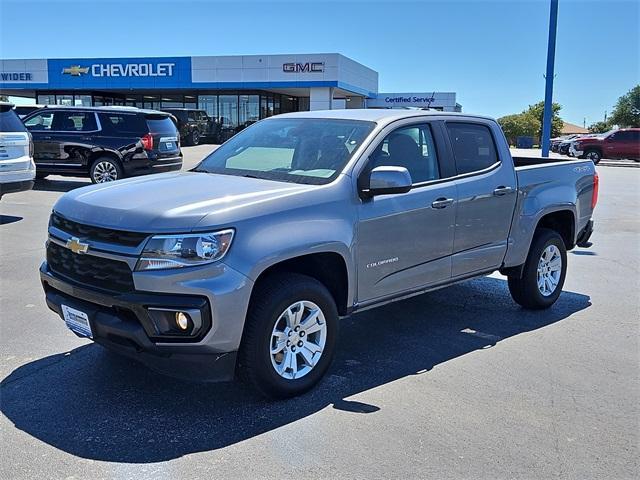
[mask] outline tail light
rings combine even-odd
[[[153,138],[151,134],[145,134],[141,139],[142,144],[144,149],[147,150],[153,150]]]
[[[597,172],[594,173],[593,182],[593,191],[592,195],[591,208],[594,209],[596,205],[598,200],[599,188],[599,177]]]

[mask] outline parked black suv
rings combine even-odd
[[[178,131],[169,114],[159,111],[138,109],[133,107],[55,107],[51,106],[34,112],[22,120],[33,137],[37,179],[52,174],[75,176],[89,176],[92,182],[97,183],[112,181],[125,177],[178,170],[182,168],[182,156]]]
[[[172,114],[176,118],[178,129],[185,145],[198,145],[203,138],[208,137],[212,139],[217,139],[218,132],[216,132],[217,123],[212,121],[205,111],[201,110],[184,108],[167,108],[162,111]]]

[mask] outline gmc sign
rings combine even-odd
[[[315,73],[319,73],[324,72],[324,62],[309,62],[305,63],[284,63],[282,69],[283,67],[283,72],[290,73],[309,73],[307,72]]]

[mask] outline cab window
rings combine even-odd
[[[380,166],[397,166],[404,167],[409,171],[413,184],[439,179],[440,175],[437,156],[431,129],[428,124],[420,124],[400,128],[388,134],[376,149],[372,156],[372,168]]]
[[[491,166],[498,162],[498,158],[492,135],[489,128],[484,125],[459,122],[447,122],[446,126],[448,133],[451,142],[458,174],[470,173],[476,171],[482,170]]]

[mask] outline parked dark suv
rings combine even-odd
[[[22,119],[33,137],[37,179],[52,174],[75,176],[89,176],[92,182],[97,183],[112,181],[125,177],[179,170],[183,164],[178,131],[169,114],[159,111],[138,109],[133,107],[45,107]]]
[[[217,125],[210,118],[204,110],[200,110],[183,108],[170,108],[162,110],[171,114],[176,118],[178,129],[185,145],[198,145],[204,137],[217,137],[215,126]]]

